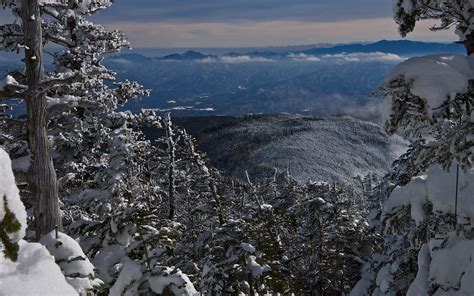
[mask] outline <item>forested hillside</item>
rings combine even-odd
[[[228,175],[241,179],[246,179],[245,171],[254,179],[261,180],[274,174],[276,169],[280,172],[289,172],[291,176],[303,184],[309,181],[324,180],[330,182],[340,182],[351,185],[356,177],[363,177],[367,175],[382,177],[389,172],[392,161],[403,153],[408,144],[399,137],[389,137],[379,125],[348,117],[318,117],[281,114],[279,115],[255,115],[242,118],[226,117],[204,117],[176,118],[174,123],[185,128],[197,138],[197,148],[206,153],[211,163]],[[153,132],[148,130],[144,133],[152,136]]]

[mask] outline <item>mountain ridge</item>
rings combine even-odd
[[[465,49],[461,44],[453,43],[429,42],[406,40],[380,40],[378,41],[369,43],[361,42],[357,43],[339,44],[328,46],[319,46],[303,50],[277,51],[272,51],[267,48],[260,50],[255,50],[244,53],[228,52],[220,55],[214,54],[204,54],[197,50],[189,50],[182,53],[175,53],[153,58],[164,60],[172,60],[176,61],[181,60],[186,61],[195,60],[199,60],[207,58],[213,58],[239,56],[262,57],[284,58],[291,54],[323,55],[334,54],[367,53],[378,52],[389,53],[404,56],[412,56],[420,54],[443,53],[464,53]]]

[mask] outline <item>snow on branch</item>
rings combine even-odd
[[[413,31],[417,22],[421,20],[430,19],[440,20],[439,22],[430,29],[437,30],[448,29],[452,27],[456,27],[456,32],[461,42],[465,42],[474,31],[474,26],[471,20],[473,1],[435,0],[393,0],[393,6],[394,20],[399,26],[399,30],[402,36],[404,36]]]
[[[85,77],[85,75],[84,74],[80,72],[76,72],[76,73],[61,75],[55,77],[51,77],[43,81],[39,84],[38,89],[41,91],[47,91],[55,87],[61,86],[66,84],[70,84],[82,81]]]
[[[27,87],[23,85],[20,85],[12,76],[8,75],[2,80],[0,80],[0,99],[9,99],[18,98],[22,99],[26,98],[26,94],[25,89],[26,91]]]

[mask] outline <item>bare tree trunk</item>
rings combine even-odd
[[[225,218],[224,220],[223,210],[221,202],[221,197],[219,196],[217,188],[216,183],[212,175],[211,175],[209,176],[208,177],[208,186],[210,189],[214,198],[215,206],[216,206],[219,223],[221,226],[225,224]]]
[[[249,292],[250,296],[255,296],[254,283],[253,277],[251,272],[250,274],[249,272],[248,278],[249,288]]]
[[[175,212],[175,175],[176,149],[176,145],[173,138],[173,134],[172,123],[170,118],[170,114],[168,114],[165,122],[166,126],[167,138],[168,145],[169,161],[168,178],[169,186],[168,190],[169,206],[169,210],[168,219],[174,220]]]
[[[45,94],[38,91],[38,86],[44,78],[43,57],[42,51],[43,47],[41,20],[40,9],[38,0],[23,0],[21,12],[25,42],[25,59],[27,83],[29,89],[28,93],[29,95],[26,101],[28,122],[28,142],[32,160],[30,175],[30,183],[32,194],[35,200],[35,209],[36,235],[38,238],[55,229],[56,225],[61,230],[62,225],[58,194],[57,179],[51,154],[51,149],[47,135],[47,125],[48,123]]]
[[[184,131],[184,137],[188,145],[189,151],[191,155],[194,159],[195,164],[199,167],[203,175],[206,179],[207,185],[209,189],[212,194],[214,201],[214,206],[216,210],[220,225],[225,224],[224,214],[221,202],[221,198],[219,195],[218,190],[214,176],[216,175],[210,170],[206,167],[204,162],[199,154],[195,150],[194,144],[191,137]]]

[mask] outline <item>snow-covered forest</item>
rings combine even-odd
[[[192,135],[174,123],[170,115],[161,115],[149,110],[138,112],[124,111],[121,107],[129,101],[146,100],[151,92],[132,80],[117,81],[115,73],[102,64],[104,56],[131,47],[124,34],[91,22],[90,16],[111,6],[112,0],[61,0],[54,1],[0,0],[0,7],[14,16],[14,23],[0,24],[0,50],[14,52],[22,57],[22,66],[0,78],[0,285],[0,295],[394,295],[474,295],[474,113],[474,2],[469,0],[393,0],[394,19],[402,37],[412,32],[419,21],[427,19],[437,21],[433,31],[454,28],[459,40],[466,47],[466,54],[433,55],[408,59],[395,67],[376,93],[383,97],[382,107],[386,133],[406,138],[410,146],[393,164],[390,173],[382,178],[374,174],[344,179],[350,182],[329,182],[325,179],[299,183],[289,172],[276,170],[271,177],[255,180],[245,172],[241,179],[226,175],[212,166],[204,153],[200,152]],[[19,103],[25,105],[26,113],[17,117],[8,111]],[[144,127],[159,130],[160,137],[151,140],[143,132]],[[47,65],[46,54],[53,62]]]

